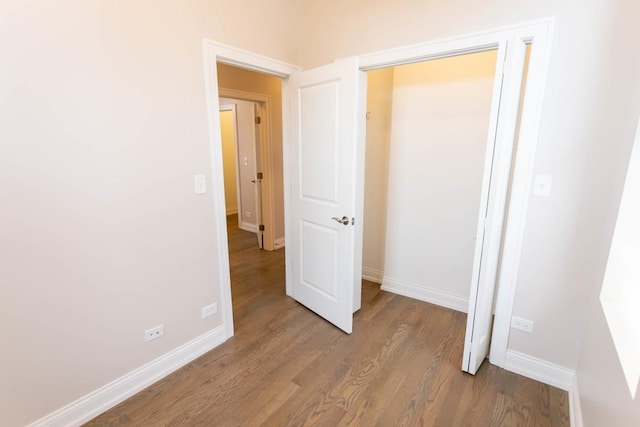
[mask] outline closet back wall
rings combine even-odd
[[[417,298],[443,304],[465,312],[468,300],[483,172],[496,59],[496,51],[487,52],[396,67],[393,71],[393,78],[386,214],[386,233],[384,247],[383,285],[386,289]],[[365,246],[365,260],[369,259],[366,254],[376,249]],[[367,169],[367,178],[378,173]]]

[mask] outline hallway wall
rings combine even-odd
[[[391,132],[391,121],[393,90],[393,67],[367,72],[367,109],[366,136],[364,207],[363,244],[363,275],[366,279],[381,283],[384,269],[387,199],[387,192],[389,157],[389,151]]]
[[[237,172],[237,181],[239,185],[237,197],[242,210],[239,214],[239,227],[245,231],[256,232],[257,228],[256,184],[252,182],[256,177],[255,124],[254,119],[255,115],[253,102],[246,101],[228,98],[219,97],[220,105],[236,105],[236,125],[237,139],[235,165]],[[225,175],[225,189],[227,186],[227,178]]]
[[[224,175],[225,207],[227,216],[238,214],[238,203],[236,161],[235,122],[235,115],[233,110],[226,110],[220,112],[221,137]]]

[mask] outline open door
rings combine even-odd
[[[253,116],[254,114],[254,135],[255,169],[256,173],[254,178],[251,180],[255,187],[256,232],[259,249],[264,249],[264,228],[265,230],[263,215],[263,190],[262,186],[263,180],[263,169],[261,147],[261,141],[262,135],[261,131],[262,121],[261,107],[258,103],[254,103]]]
[[[364,139],[358,132],[358,117],[364,117],[366,91],[362,92],[360,84],[367,77],[359,71],[356,58],[348,58],[329,65],[295,74],[290,77],[290,146],[285,148],[289,165],[290,198],[288,218],[290,222],[288,229],[286,258],[292,270],[287,289],[290,296],[347,333],[352,333],[352,315],[358,304],[354,296],[361,288],[361,266],[357,264],[361,258],[362,246],[355,243],[362,238],[362,205],[355,199],[358,192],[363,192]]]
[[[495,92],[492,108],[492,116],[497,120],[491,128],[493,132],[492,143],[487,146],[487,157],[492,159],[490,170],[485,172],[483,181],[483,193],[489,194],[481,202],[481,206],[476,237],[476,249],[470,295],[463,357],[462,370],[474,375],[488,354],[490,342],[493,314],[493,304],[502,237],[506,203],[510,180],[511,164],[518,118],[526,49],[525,43],[518,39],[511,39],[499,49],[500,54],[496,73],[500,89]],[[484,191],[488,187],[489,192]]]

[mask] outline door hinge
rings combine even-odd
[[[265,226],[262,224],[260,224],[259,227],[259,231],[263,231],[265,230]]]
[[[257,174],[257,178],[258,180],[262,180],[263,178],[263,174],[262,172],[258,172]]]
[[[261,118],[260,116],[256,116],[255,119],[255,124],[261,124]]]

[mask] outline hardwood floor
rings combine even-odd
[[[225,343],[88,423],[89,426],[339,426],[569,426],[567,393],[485,363],[475,377],[460,371],[466,314],[381,291],[378,285],[364,281],[362,309],[354,315],[354,334],[347,335],[284,295],[284,251],[258,251],[254,235],[237,229],[237,222],[231,221],[229,226],[233,304],[236,335]]]

